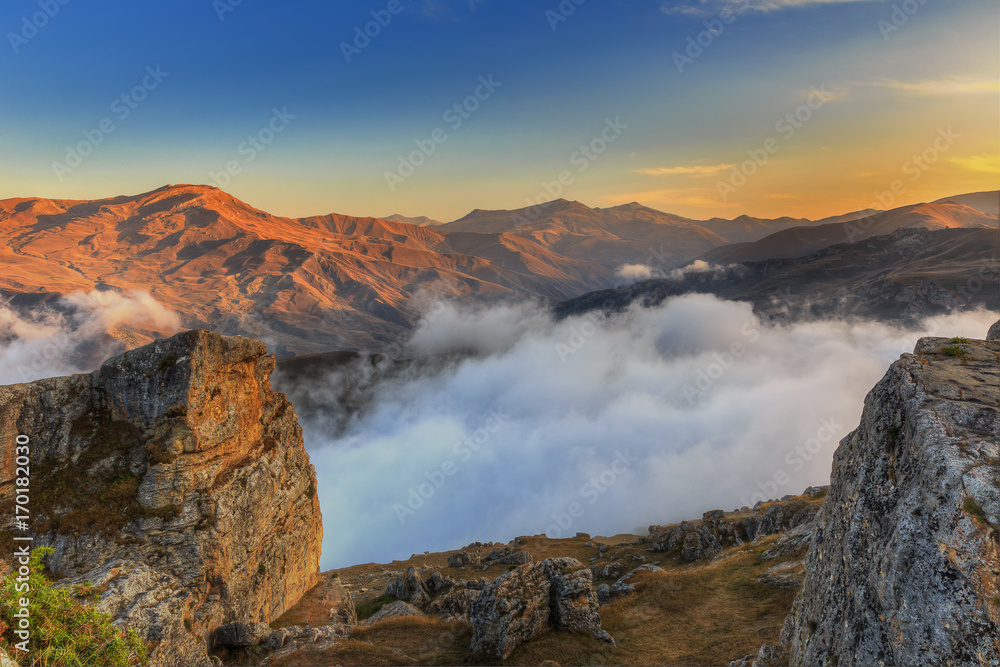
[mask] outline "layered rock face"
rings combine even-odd
[[[1000,665],[1000,616],[998,542],[1000,519],[1000,437],[1000,342],[925,337],[911,354],[903,355],[867,396],[860,426],[842,441],[835,455],[830,492],[817,518],[807,559],[805,583],[786,622],[781,638],[792,665]]]
[[[292,605],[316,582],[323,529],[314,475],[291,403],[271,389],[269,378],[275,363],[262,342],[240,337],[227,338],[204,331],[190,331],[114,357],[94,373],[0,388],[0,442],[12,444],[19,433],[31,438],[32,527],[38,544],[49,543],[56,551],[47,561],[51,569],[74,580],[91,580],[106,589],[98,604],[154,643],[152,664],[207,664],[206,641],[213,628],[227,622],[270,622]],[[9,504],[14,493],[12,460],[0,460],[0,505]]]

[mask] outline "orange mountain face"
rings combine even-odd
[[[377,218],[359,218],[333,214],[299,219],[271,216],[211,186],[175,185],[139,195],[88,201],[23,198],[0,201],[0,295],[29,304],[88,291],[146,291],[180,317],[181,326],[263,338],[281,357],[336,349],[381,350],[404,338],[432,299],[445,296],[484,302],[513,296],[559,301],[616,284],[615,269],[625,264],[641,264],[665,271],[703,255],[725,257],[731,250],[760,245],[789,257],[818,243],[843,242],[842,222],[823,225],[793,218],[695,221],[651,209],[636,203],[599,210],[562,199],[518,211],[475,211],[453,223],[420,225]],[[864,234],[885,233],[898,226],[983,226],[993,219],[958,202],[914,206],[887,212]],[[130,347],[166,333],[155,322],[117,336]],[[753,242],[728,245],[738,238]]]

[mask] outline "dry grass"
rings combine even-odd
[[[384,621],[368,627],[359,627],[355,629],[350,639],[340,641],[330,648],[319,650],[312,648],[302,650],[272,664],[285,667],[316,665],[458,665],[471,664],[468,649],[471,639],[471,627],[459,622],[446,622],[431,618],[398,618]]]
[[[777,561],[762,563],[759,555],[779,538],[775,535],[755,545],[745,545],[731,550],[732,555],[716,563],[674,564],[655,554],[667,571],[641,574],[635,580],[637,592],[601,608],[602,625],[618,642],[614,649],[585,635],[551,631],[518,647],[503,665],[650,665],[726,664],[733,659],[756,651],[762,643],[775,643],[796,592],[757,584],[756,577]],[[466,623],[428,618],[399,618],[355,629],[351,638],[325,650],[306,649],[275,664],[282,665],[464,665],[493,664],[491,660],[469,654],[472,630]],[[583,546],[585,539],[553,540],[533,537],[526,546],[536,559],[562,555],[580,556],[597,551]],[[622,545],[619,549],[637,553],[646,545]]]
[[[756,651],[762,643],[774,643],[796,594],[794,590],[777,589],[757,583],[754,578],[773,563],[761,564],[759,554],[777,538],[773,538],[758,545],[736,548],[737,554],[718,563],[643,575],[637,585],[637,594],[613,602],[601,610],[603,626],[618,642],[613,664],[646,665],[726,664],[733,659]]]

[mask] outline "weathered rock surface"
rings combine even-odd
[[[1000,319],[990,327],[985,340],[992,341],[1000,340]]]
[[[998,481],[1000,410],[1000,342],[928,338],[919,340],[913,354],[904,354],[867,396],[860,426],[842,441],[834,457],[831,490],[817,519],[806,565],[806,580],[781,633],[792,665],[919,665],[926,664],[997,665],[1000,661],[1000,599],[998,595],[998,525],[1000,517],[1000,485]]]
[[[799,525],[788,531],[783,535],[769,548],[762,553],[760,557],[761,561],[767,561],[792,555],[807,548],[812,538],[813,532],[814,524],[811,522]]]
[[[613,643],[613,639],[601,627],[596,597],[591,589],[592,573],[577,560],[570,558],[556,558],[534,563],[525,564],[497,578],[487,586],[473,603],[470,618],[473,629],[471,651],[505,660],[518,645],[547,630],[566,630],[590,633],[596,638]]]
[[[725,549],[767,536],[783,532],[811,522],[822,504],[803,499],[794,499],[760,504],[748,516],[741,512],[727,513],[721,510],[706,512],[700,521],[686,521],[674,526],[663,527],[654,525],[649,527],[651,551],[658,552],[678,551],[681,558],[689,562],[712,556]],[[805,494],[811,499],[821,497],[824,487],[810,487]]]
[[[190,640],[207,640],[215,626],[230,622],[270,622],[293,604],[313,585],[318,571],[322,527],[313,468],[306,453],[294,411],[283,395],[273,392],[268,379],[275,363],[262,342],[239,337],[227,338],[204,331],[190,331],[114,357],[92,374],[0,387],[0,439],[11,443],[19,433],[31,438],[31,463],[37,492],[33,497],[35,542],[51,544],[55,550],[46,563],[53,571],[66,576],[112,583],[98,603],[114,610],[117,620],[158,643],[150,658],[153,665],[208,664],[204,648],[189,651]],[[13,497],[14,461],[0,460],[0,511]]]
[[[802,585],[805,575],[805,560],[795,560],[774,565],[769,568],[761,575],[757,577],[757,582],[767,585],[779,588],[798,588]]]
[[[382,621],[395,618],[410,617],[408,616],[423,617],[427,615],[424,612],[412,605],[400,600],[388,604],[384,606],[377,612],[370,617],[361,622],[361,625],[367,626]]]
[[[19,667],[17,663],[2,650],[0,650],[0,667]]]
[[[234,622],[217,627],[213,636],[215,646],[238,647],[247,647],[261,645],[271,636],[272,631],[269,625],[263,623],[249,622]]]
[[[451,592],[434,600],[425,607],[424,611],[429,614],[435,614],[446,620],[456,619],[469,621],[473,603],[480,597],[480,591],[472,588],[462,588]]]
[[[635,586],[632,582],[635,577],[644,572],[659,572],[663,570],[658,566],[650,564],[646,564],[636,568],[621,577],[611,585],[605,584],[598,586],[596,593],[596,597],[599,603],[603,605],[618,597],[630,594],[636,591]]]
[[[415,569],[411,567],[406,573],[398,576],[387,588],[385,593],[407,602],[416,607],[421,607],[430,601],[430,595],[424,583]]]

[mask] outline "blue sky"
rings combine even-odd
[[[7,0],[0,9],[0,197],[100,198],[186,182],[220,184],[237,197],[276,214],[426,215],[449,221],[475,208],[515,208],[554,193],[600,207],[635,200],[690,217],[793,214],[815,217],[867,206],[897,178],[907,184],[899,204],[998,186],[998,26],[1000,15],[995,1],[794,0],[618,1],[420,0],[319,2],[234,0],[106,1]],[[387,23],[347,60],[343,48],[375,17]],[[599,154],[578,152],[600,138],[610,119],[620,129]],[[763,164],[743,166],[770,138],[778,145]],[[933,148],[926,163],[907,174],[907,162]],[[797,111],[801,120],[782,126],[781,118]],[[950,128],[951,144],[936,139]],[[689,38],[705,45],[687,51]]]

